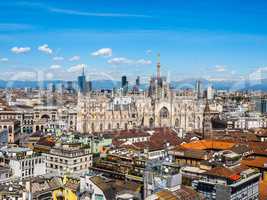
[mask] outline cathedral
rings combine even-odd
[[[191,95],[181,95],[178,90],[172,89],[171,88],[165,76],[161,76],[161,67],[160,60],[157,61],[157,73],[155,77],[151,77],[148,89],[146,91],[137,93],[128,93],[125,95],[116,92],[110,93],[97,92],[93,93],[92,92],[84,94],[80,93],[78,97],[77,130],[78,131],[84,133],[89,133],[106,131],[139,128],[143,127],[144,128],[169,127],[179,130],[189,131],[196,130],[202,131],[205,127],[209,127],[209,121],[203,119],[207,119],[207,104],[203,99],[199,98],[195,94]]]

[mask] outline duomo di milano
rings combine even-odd
[[[77,131],[84,133],[100,132],[113,130],[138,128],[142,127],[146,128],[163,127],[170,127],[187,131],[189,131],[197,129],[201,131],[205,129],[211,129],[211,116],[207,101],[197,98],[196,95],[182,95],[171,88],[166,78],[160,75],[160,63],[158,60],[157,67],[157,75],[151,78],[149,88],[146,92],[128,93],[124,95],[120,94],[111,94],[97,93],[79,94],[78,101],[77,126]]]

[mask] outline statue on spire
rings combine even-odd
[[[161,75],[160,74],[160,54],[159,52],[157,58],[158,56],[157,60],[158,58],[157,63],[157,78],[159,79]]]

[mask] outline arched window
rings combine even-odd
[[[103,124],[100,124],[100,131],[103,131]]]
[[[124,129],[127,130],[128,128],[128,124],[126,122],[124,125]]]
[[[91,131],[94,132],[94,123],[92,123],[91,126]]]
[[[180,127],[180,122],[178,118],[175,120],[175,127]]]
[[[169,114],[169,112],[167,108],[165,107],[163,107],[160,111],[160,118],[168,118]]]
[[[118,122],[117,124],[117,129],[121,128],[120,127],[120,124]]]
[[[9,126],[8,128],[8,132],[11,133],[12,133],[12,126]]]
[[[153,118],[150,118],[149,121],[149,126],[150,128],[154,128],[154,122]]]
[[[108,130],[111,130],[111,124],[109,122],[108,126]]]

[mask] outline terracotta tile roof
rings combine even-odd
[[[163,189],[163,190],[156,193],[157,197],[158,197],[157,200],[194,200],[198,199],[200,200],[205,198],[203,197],[190,187],[184,186],[182,184],[181,188],[178,189],[174,191],[166,190],[168,189]]]
[[[125,145],[124,142],[119,141],[115,139],[115,140],[112,141],[112,144],[118,147],[126,147],[138,149],[142,149],[147,148],[151,151],[163,149],[165,149],[168,142],[170,146],[176,146],[181,144],[182,140],[179,138],[178,137],[176,133],[170,129],[166,129],[168,128],[164,129],[155,129],[153,133],[151,135],[149,141],[137,142],[134,143],[130,145],[128,144]]]
[[[252,150],[253,150],[254,154],[259,155],[267,156],[267,142],[251,142],[247,143]]]
[[[184,147],[190,149],[200,149],[202,150],[209,149],[226,150],[232,148],[235,144],[234,142],[230,142],[217,140],[201,140],[192,142],[188,143],[185,143],[181,145]]]
[[[258,129],[254,129],[250,130],[255,133],[254,134],[260,137],[267,137],[267,128],[256,128]]]
[[[134,129],[130,130],[125,130],[113,132],[113,138],[116,139],[129,138],[144,137],[149,137],[150,135],[146,132],[142,130],[137,130]]]
[[[179,146],[169,151],[169,154],[174,155],[175,155],[176,152],[183,157],[189,158],[193,158],[197,159],[206,160],[211,156],[207,151],[200,149],[190,149],[184,148],[181,146]],[[183,154],[180,154],[181,153]]]
[[[234,177],[235,176],[239,176],[241,172],[246,170],[250,168],[244,165],[239,165],[233,168],[223,167],[217,167],[213,168],[210,170],[204,173],[204,174],[214,176],[221,177],[229,179]]]
[[[261,157],[257,157],[254,159],[245,159],[241,161],[241,163],[247,166],[252,167],[261,168],[265,168],[267,169],[267,158]],[[264,166],[265,164],[266,166]]]
[[[232,150],[232,151],[241,155],[244,154],[252,154],[253,152],[252,148],[247,144],[237,144],[233,146],[230,150]]]
[[[94,176],[89,179],[102,190],[107,200],[108,199],[115,199],[116,194],[124,190],[136,192],[140,192],[139,191],[141,187],[140,184],[133,182],[119,180],[107,179],[104,178],[99,176]]]
[[[260,198],[258,199],[263,200],[267,200],[267,181],[261,181],[259,185],[259,191],[260,195],[259,196]]]
[[[178,145],[182,143],[182,141],[177,135],[175,132],[168,128],[163,128],[161,129],[155,129],[155,133],[151,136],[150,141],[151,141],[156,144],[158,144],[162,146],[165,146],[167,142],[172,146],[174,146]]]

